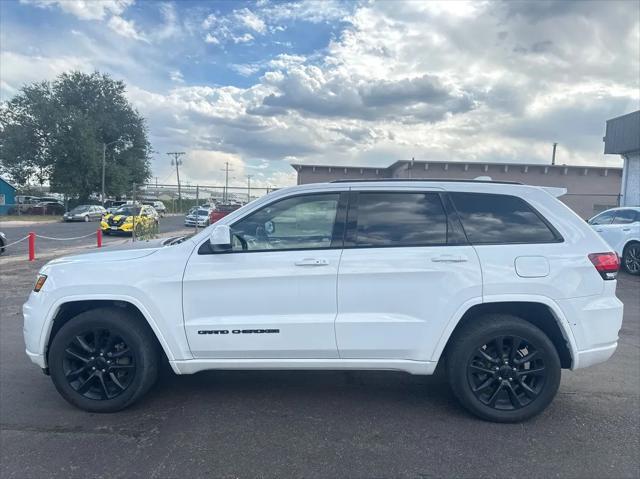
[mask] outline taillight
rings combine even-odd
[[[605,253],[593,253],[588,255],[588,257],[604,280],[611,280],[616,279],[620,264],[620,260],[617,253],[611,252]]]

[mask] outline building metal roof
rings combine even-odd
[[[605,154],[625,154],[640,151],[640,110],[618,117],[606,121],[606,132],[603,140],[605,144],[604,151]]]

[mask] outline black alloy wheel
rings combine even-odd
[[[557,350],[547,335],[533,324],[518,317],[504,314],[494,314],[471,319],[456,330],[446,349],[446,365],[450,386],[455,396],[465,408],[482,419],[497,422],[520,422],[539,414],[551,403],[559,386],[561,375],[561,366]]]
[[[48,366],[52,380],[58,391],[68,402],[84,410],[94,412],[113,412],[123,409],[137,401],[153,384],[157,378],[160,348],[152,331],[145,321],[124,308],[114,307],[89,310],[79,314],[62,325],[51,341],[48,356]]]
[[[622,260],[625,271],[633,275],[640,275],[640,243],[634,243],[629,245],[624,249],[623,256]]]
[[[546,376],[545,360],[540,352],[526,340],[517,336],[497,336],[487,343],[482,345],[473,352],[468,362],[467,369],[467,377],[474,395],[482,404],[498,410],[516,410],[527,406],[539,396],[544,387]]]
[[[123,393],[131,384],[136,372],[135,356],[124,340],[116,332],[103,328],[96,328],[90,331],[85,331],[75,335],[67,345],[63,362],[63,370],[66,378],[72,388],[86,398],[99,400],[112,399]]]

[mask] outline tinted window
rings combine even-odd
[[[615,219],[613,220],[613,224],[625,224],[632,223],[638,220],[638,213],[633,210],[618,210],[615,215]]]
[[[589,224],[596,225],[605,225],[611,223],[615,215],[615,211],[610,210],[602,213],[589,220]]]
[[[338,208],[339,194],[319,194],[302,196],[281,200],[257,211],[242,219],[232,226],[233,242],[233,250],[247,250],[252,251],[288,249],[308,249],[327,248],[331,246],[335,220]]]
[[[363,192],[359,194],[357,213],[357,222],[355,242],[357,246],[413,246],[439,245],[447,243],[447,219],[439,195],[430,193],[375,193]]]
[[[469,241],[476,244],[515,243],[533,243],[552,242],[558,239],[554,233],[528,204],[520,198],[506,195],[467,193],[452,193],[451,196],[458,212]]]

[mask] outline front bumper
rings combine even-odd
[[[197,225],[200,227],[206,227],[208,224],[208,220],[204,219],[205,220],[199,220],[197,221]],[[184,225],[193,227],[196,226],[196,221],[192,220],[185,220]]]
[[[103,221],[101,224],[101,229],[103,233],[109,232],[110,233],[131,233],[133,229],[133,223],[124,223],[118,226],[115,226],[115,229],[107,223]]]

